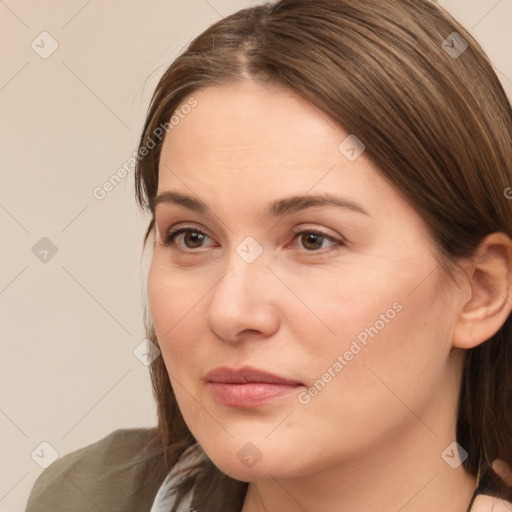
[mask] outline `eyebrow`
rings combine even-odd
[[[314,207],[333,206],[371,216],[363,207],[353,201],[327,193],[324,194],[293,196],[273,201],[266,207],[265,214],[270,217],[278,217],[293,214],[308,208]],[[157,195],[150,203],[151,210],[154,214],[157,205],[163,203],[180,205],[188,209],[205,215],[209,209],[205,203],[194,197],[174,191],[166,191]]]

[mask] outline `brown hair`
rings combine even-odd
[[[245,9],[219,21],[195,38],[163,75],[152,98],[140,143],[140,148],[159,125],[168,121],[181,103],[195,91],[209,86],[250,80],[283,86],[320,108],[348,132],[355,134],[366,145],[366,154],[386,179],[400,191],[426,222],[447,275],[456,270],[458,258],[471,257],[482,238],[493,232],[503,232],[512,237],[512,202],[505,197],[504,190],[512,184],[512,107],[486,55],[471,35],[438,6],[427,0],[282,0],[276,3]],[[480,468],[500,457],[512,466],[512,321],[510,316],[493,338],[467,352],[461,382],[456,440],[470,454],[463,466],[475,476]],[[157,358],[150,369],[158,410],[158,434],[169,468],[194,440],[181,415],[162,358]],[[199,510],[240,511],[248,484],[228,478],[211,464],[204,468],[195,482],[189,481],[186,488],[195,484],[194,506]],[[153,201],[157,192],[161,141],[136,165],[136,195],[139,206],[153,214],[143,244],[154,231]],[[459,55],[450,54],[449,47],[454,45],[451,33],[456,32],[470,45]],[[151,323],[147,322],[147,336],[158,345]]]

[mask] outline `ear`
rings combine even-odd
[[[505,233],[497,232],[487,236],[479,245],[472,260],[472,267],[467,277],[470,290],[470,297],[464,299],[453,331],[453,346],[458,348],[467,349],[473,348],[491,338],[502,327],[512,310],[512,240]]]

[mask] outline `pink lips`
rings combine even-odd
[[[252,367],[245,366],[238,369],[233,369],[226,367],[221,367],[209,372],[206,376],[206,381],[212,393],[215,400],[225,405],[246,408],[257,407],[294,391],[303,384],[298,381],[286,379]]]

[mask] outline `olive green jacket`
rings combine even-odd
[[[148,440],[151,433],[150,429],[119,429],[97,442],[66,455],[54,462],[40,475],[31,492],[25,512],[149,512],[156,494],[167,474],[161,457],[148,450]]]

